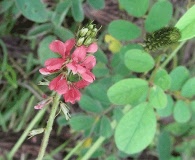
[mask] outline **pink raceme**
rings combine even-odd
[[[55,53],[59,54],[60,58],[51,58],[45,61],[44,67],[39,70],[41,74],[46,75],[54,74],[57,76],[51,80],[49,84],[49,89],[52,90],[56,91],[58,94],[63,95],[65,102],[69,102],[73,104],[77,101],[79,101],[81,97],[81,94],[80,89],[84,88],[94,81],[95,80],[95,76],[94,75],[91,71],[94,67],[96,63],[96,61],[95,56],[91,55],[97,51],[98,47],[96,43],[92,43],[88,46],[80,45],[82,46],[76,46],[76,40],[74,39],[69,39],[71,40],[67,40],[64,44],[62,41],[56,40],[52,42],[51,43],[49,47],[51,51],[55,52]]]

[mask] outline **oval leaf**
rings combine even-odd
[[[69,39],[74,37],[74,34],[68,29],[61,26],[54,26],[54,31],[53,31],[55,35],[59,37],[61,40],[65,41]]]
[[[171,146],[172,148],[171,142],[171,138],[169,134],[167,134],[169,133],[164,131],[161,133],[160,134],[158,138],[157,150],[159,155],[159,159],[161,160],[165,160],[169,159],[170,160],[171,154]]]
[[[124,57],[125,64],[129,69],[135,72],[145,72],[151,70],[154,66],[154,62],[155,64],[154,60],[149,54],[142,50],[137,49],[133,49],[128,51],[125,53],[125,59]]]
[[[171,96],[170,95],[166,95],[167,97],[167,104],[165,108],[161,109],[157,109],[157,112],[160,117],[167,117],[171,115],[173,111],[173,108],[174,102]]]
[[[194,77],[190,79],[186,81],[186,82],[183,86],[181,90],[181,95],[188,98],[193,98],[191,97],[195,96],[195,77]]]
[[[167,97],[163,90],[159,87],[157,86],[153,86],[150,91],[149,100],[150,105],[155,108],[159,108],[157,109],[161,108],[161,109],[166,107],[167,103]]]
[[[49,16],[48,12],[43,4],[40,0],[34,0],[30,1],[24,0],[17,0],[15,1],[17,6],[22,13],[26,18],[35,22],[44,22],[48,21]]]
[[[84,17],[84,14],[82,6],[82,1],[80,0],[72,0],[72,4],[71,9],[73,17],[75,21],[79,22],[83,21]]]
[[[195,13],[195,5],[193,5],[179,20],[175,26],[179,29],[181,33],[181,37],[180,41],[182,41],[193,38],[195,35],[195,15],[194,17]]]
[[[49,49],[49,45],[52,41],[56,39],[56,37],[52,36],[48,36],[44,38],[40,43],[38,49],[38,54],[41,64],[44,65],[45,60],[49,59],[50,58],[58,57],[58,55],[54,53]]]
[[[69,10],[71,6],[71,0],[67,0],[65,1],[61,1],[58,3],[52,16],[52,19],[51,19],[53,23],[54,24],[58,26],[60,26],[64,20],[66,15]]]
[[[122,20],[117,20],[113,21],[109,24],[108,29],[109,34],[110,34],[114,37],[119,40],[131,40],[136,38],[139,37],[141,32],[139,28],[135,25],[128,21]]]
[[[84,110],[90,112],[92,112],[99,113],[103,111],[103,108],[100,102],[96,101],[90,97],[86,95],[83,95],[80,101],[79,102],[80,107]]]
[[[84,115],[73,115],[75,116],[71,117],[70,122],[69,122],[72,129],[74,129],[76,131],[85,130],[91,128],[95,120],[93,117]]]
[[[147,10],[147,9],[149,5],[149,0],[119,0],[119,2],[120,6],[126,10],[129,14],[134,16],[139,17],[143,16]]]
[[[165,69],[158,69],[154,77],[154,83],[160,87],[164,90],[166,90],[170,88],[171,82],[171,77],[170,77]]]
[[[53,27],[51,23],[46,23],[44,24],[38,25],[34,27],[28,32],[28,36],[36,37],[47,33],[47,32],[51,31]]]
[[[107,93],[108,97],[110,100],[112,102],[116,104],[122,105],[127,104],[136,104],[145,100],[147,95],[148,89],[148,85],[147,81],[140,79],[136,78],[133,78],[129,79],[125,79],[118,82],[109,88],[108,92]]]
[[[120,121],[116,128],[115,135],[115,142],[119,150],[120,150],[126,153],[131,154],[137,153],[141,151],[147,147],[152,141],[154,137],[156,129],[156,118],[153,109],[147,103],[143,103],[135,107],[126,114],[123,117]]]
[[[179,66],[177,67],[173,70],[170,72],[171,81],[171,85],[170,90],[172,91],[176,91],[180,90],[183,85],[190,76],[189,72],[187,68],[183,66]]]
[[[189,121],[191,117],[190,108],[189,110],[189,105],[185,102],[181,100],[177,101],[174,107],[173,115],[175,120],[180,123],[185,123]]]
[[[87,1],[93,8],[98,10],[99,9],[103,9],[105,5],[105,1],[103,0],[87,0]]]
[[[112,128],[110,122],[110,120],[105,116],[104,115],[101,119],[100,126],[100,135],[106,138],[110,138],[108,137],[112,136]]]
[[[146,19],[145,23],[145,27],[148,32],[152,32],[161,28],[167,25],[170,20],[172,16],[173,8],[172,10],[172,5],[169,1],[165,0],[161,0],[161,1],[156,2],[152,7]]]

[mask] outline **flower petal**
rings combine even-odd
[[[54,40],[56,41],[51,42],[49,46],[50,50],[59,54],[64,58],[65,58],[65,53],[66,49],[63,42],[58,40]]]
[[[68,86],[67,82],[65,78],[62,78],[64,77],[60,75],[58,76],[52,80],[49,84],[49,88],[50,90],[54,90],[59,94],[65,94],[68,90]]]
[[[42,68],[38,70],[40,71],[39,72],[43,75],[48,75],[54,73],[52,72],[56,72],[54,71],[49,70],[46,68]]]
[[[41,109],[51,102],[51,99],[45,99],[41,101],[35,106],[34,105],[34,109]]]
[[[83,66],[82,66],[74,62],[72,62],[66,65],[68,69],[69,68],[71,71],[72,69],[73,74],[80,73],[81,74],[87,71],[86,70]]]
[[[69,102],[73,104],[76,102],[74,101],[79,101],[81,97],[81,94],[78,89],[72,88],[68,91],[68,92],[64,94],[64,98],[65,102]]]
[[[87,48],[86,52],[93,53],[94,53],[98,50],[98,46],[97,43],[93,43],[88,47]]]
[[[64,44],[64,45],[66,49],[65,55],[67,56],[71,53],[70,52],[74,46],[75,44],[75,39],[71,39],[67,40]]]
[[[80,89],[84,88],[90,84],[90,83],[84,80],[81,80],[75,83],[74,84],[76,88]]]
[[[62,66],[64,62],[64,59],[60,58],[51,58],[45,61],[45,65],[48,70],[57,70],[61,69]]]
[[[89,71],[85,71],[87,72],[81,74],[81,76],[83,79],[84,80],[90,83],[92,83],[95,79],[95,78],[94,74]]]
[[[79,46],[81,47],[77,47],[73,53],[72,56],[72,60],[78,63],[78,62],[82,62],[85,58],[86,56],[86,48],[83,46]]]
[[[96,65],[96,60],[94,56],[88,56],[84,61],[82,64],[82,66],[83,66],[90,70],[91,69]]]

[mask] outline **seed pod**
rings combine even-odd
[[[165,27],[163,28],[162,28],[152,33],[148,33],[147,32],[146,37],[144,41],[144,49],[147,50],[155,50],[159,48],[160,48],[176,43],[181,38],[181,34],[179,30],[175,27]]]

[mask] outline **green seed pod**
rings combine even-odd
[[[176,43],[180,39],[181,35],[180,30],[175,27],[165,27],[163,28],[162,28],[150,34],[151,33],[146,34],[146,37],[144,41],[144,48],[147,50],[155,50],[159,48],[160,48]]]

